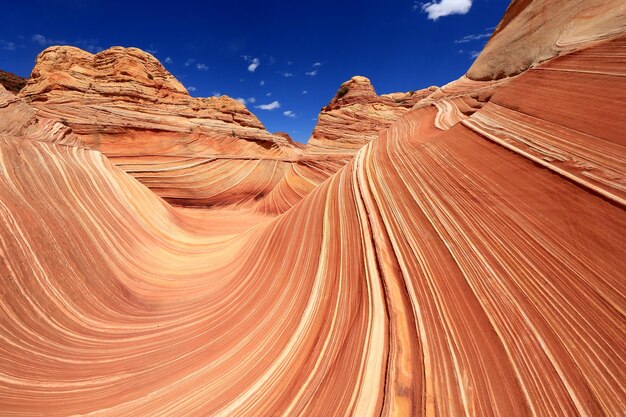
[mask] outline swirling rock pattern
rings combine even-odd
[[[252,207],[186,208],[172,206],[53,116],[0,88],[0,356],[0,412],[8,416],[30,415],[388,416],[620,416],[626,407],[626,245],[626,209],[623,186],[626,173],[625,118],[607,116],[623,114],[626,69],[626,37],[620,36],[552,60],[512,78],[495,82],[463,78],[440,89],[425,102],[419,102],[282,214]],[[296,182],[308,176],[295,164],[286,176]]]
[[[272,213],[285,212],[347,162],[357,150],[396,120],[425,94],[399,93],[378,97],[367,78],[357,77],[343,85],[351,87],[351,92],[341,99],[335,99],[326,107],[340,108],[338,113],[353,119],[360,111],[359,121],[347,126],[344,118],[328,120],[323,112],[316,132],[324,132],[325,137],[332,137],[332,151],[316,152],[320,141],[314,138],[306,148],[297,144],[285,133],[270,134],[256,117],[237,101],[225,96],[205,99],[191,98],[184,87],[151,55],[135,48],[114,47],[94,55],[74,47],[57,46],[46,49],[38,56],[30,80],[19,96],[37,110],[37,117],[55,120],[71,128],[75,136],[87,146],[103,153],[113,162],[171,203],[183,206],[222,207],[237,207]]]

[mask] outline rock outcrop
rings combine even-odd
[[[378,136],[378,132],[388,127],[398,119],[417,103],[435,91],[437,87],[432,87],[422,90],[405,93],[396,93],[378,96],[369,79],[361,76],[356,76],[341,85],[335,96],[328,105],[322,109],[312,135],[307,145],[306,153],[310,155],[329,155],[342,154],[353,155],[362,147],[373,140]]]
[[[176,204],[205,206],[238,204],[251,205],[261,198],[279,181],[281,173],[302,153],[301,148],[282,135],[272,135],[244,105],[230,97],[192,98],[181,84],[151,55],[135,48],[114,47],[94,55],[73,47],[56,47],[47,48],[38,57],[31,77],[19,96],[37,110],[40,117],[56,119],[72,129],[73,133],[86,145],[101,152],[116,164],[148,186],[159,195]],[[214,172],[223,172],[223,178],[212,178]],[[230,200],[222,197],[225,190],[231,195]],[[249,174],[253,181],[244,181]],[[247,164],[251,170],[242,169]]]
[[[26,79],[22,78],[12,73],[0,70],[0,85],[4,87],[6,90],[15,94],[19,92],[26,84]]]
[[[474,80],[492,80],[516,75],[540,63],[559,55],[565,54],[601,41],[626,33],[626,3],[622,0],[513,0],[504,17],[493,33],[487,45],[468,71],[467,76]]]
[[[272,175],[259,161],[241,157],[257,147],[277,158],[291,146],[284,134],[242,145],[237,166],[225,157],[200,177],[207,183],[218,182],[228,174],[241,178],[211,198],[230,202],[223,208],[175,207],[158,196],[141,177],[93,146],[93,122],[63,104],[60,91],[80,77],[56,77],[59,88],[16,97],[0,87],[0,409],[3,415],[340,416],[465,416],[506,417],[620,416],[626,408],[626,282],[626,169],[625,118],[621,116],[626,98],[626,34],[579,44],[573,52],[536,64],[516,76],[484,81],[463,77],[431,92],[366,144],[329,177],[325,170],[341,158],[302,154],[280,174],[282,179],[259,203],[291,206],[284,212],[231,203],[255,184]],[[137,117],[149,111],[136,125],[180,126],[179,116],[164,112],[161,102],[120,104],[115,111],[102,94],[85,93],[88,112],[102,105],[99,121]],[[507,27],[547,8],[548,1],[515,2],[503,19]],[[577,2],[566,12],[576,21],[590,15],[585,2]],[[345,100],[364,107],[373,96],[367,87]],[[163,97],[186,94],[172,83]],[[179,175],[182,190],[198,177]],[[117,139],[134,143],[117,130]],[[155,164],[168,171],[159,155]]]

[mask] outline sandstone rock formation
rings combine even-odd
[[[306,153],[310,155],[324,155],[343,154],[352,155],[365,145],[377,137],[378,132],[388,127],[405,113],[419,101],[436,91],[436,87],[408,93],[396,93],[378,96],[368,78],[360,76],[356,76],[341,85],[335,96],[328,105],[323,108],[318,118],[317,124],[307,145]]]
[[[0,411],[7,416],[29,415],[388,416],[620,416],[626,407],[626,244],[626,153],[623,108],[626,98],[626,36],[606,27],[607,40],[579,43],[576,50],[534,66],[513,77],[482,81],[466,76],[428,94],[354,154],[336,173],[314,185],[307,178],[327,175],[324,166],[340,158],[302,154],[260,203],[293,204],[285,213],[232,204],[210,209],[172,206],[135,177],[115,157],[95,148],[93,121],[78,114],[35,79],[17,98],[0,87],[0,352]],[[113,118],[118,140],[131,142],[120,127],[152,123],[158,133],[183,124],[176,116],[164,115],[161,103],[119,104],[115,111],[100,93],[85,92],[93,112],[101,105],[98,124]],[[260,146],[268,157],[294,152],[285,135],[270,135],[239,148],[242,171],[250,171],[244,154]],[[509,8],[503,20],[509,26],[548,2],[537,0]],[[216,181],[235,166],[207,170],[201,178]],[[55,76],[47,85],[76,86],[75,76]],[[576,20],[589,15],[583,1],[568,11]],[[162,94],[190,100],[172,81]],[[180,188],[197,178],[180,176]],[[214,201],[233,199],[226,189]],[[372,95],[364,90],[353,101]],[[232,183],[232,192],[244,192]]]
[[[291,207],[347,162],[357,150],[403,114],[425,93],[377,96],[368,80],[358,76],[343,85],[352,89],[345,97],[334,99],[329,105],[329,117],[322,113],[317,131],[320,140],[314,138],[306,149],[284,133],[270,134],[256,117],[239,102],[226,96],[201,99],[190,97],[184,87],[151,55],[135,48],[114,47],[94,55],[76,48],[59,46],[46,49],[38,57],[28,85],[18,95],[35,108],[39,117],[56,119],[68,127],[86,146],[102,152],[114,163],[172,203],[185,206],[223,207],[236,206],[272,213],[283,212]],[[320,144],[331,139],[330,149],[320,151]]]
[[[559,55],[573,51],[616,36],[626,31],[626,3],[622,0],[513,0],[500,24],[497,26],[484,50],[472,65],[467,74],[469,78],[476,80],[485,80],[498,79],[515,75],[537,64]]]
[[[16,75],[12,73],[0,70],[0,85],[4,87],[8,91],[13,93],[17,93],[23,88],[26,83],[25,79]]]
[[[151,55],[135,48],[114,47],[94,55],[75,47],[50,47],[39,55],[27,85],[18,95],[36,109],[40,117],[53,118],[70,127],[75,135],[91,148],[102,152],[113,162],[148,186],[159,195],[173,202],[185,205],[211,205],[251,204],[270,190],[290,164],[303,151],[288,138],[268,133],[261,122],[239,102],[226,96],[201,99],[190,97],[184,87]],[[224,176],[210,178],[208,174],[222,171]],[[240,181],[249,175],[254,181]],[[222,196],[227,190],[229,198]]]

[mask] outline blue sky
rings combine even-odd
[[[116,45],[138,47],[152,53],[188,88],[193,96],[206,97],[219,93],[246,100],[246,104],[271,131],[286,131],[296,140],[306,142],[312,131],[319,111],[333,96],[341,83],[356,74],[369,77],[378,93],[415,90],[433,85],[442,85],[464,74],[502,16],[509,0],[433,0],[429,2],[408,0],[352,1],[203,1],[151,2],[104,0],[31,0],[3,4],[0,16],[0,69],[28,77],[38,53],[50,44],[71,44],[93,52]]]

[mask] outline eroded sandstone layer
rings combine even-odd
[[[36,79],[17,97],[0,87],[0,379],[0,412],[8,416],[32,415],[389,416],[620,416],[626,407],[626,244],[626,152],[624,107],[626,101],[626,36],[615,28],[604,28],[606,35],[510,77],[480,81],[469,75],[431,92],[361,148],[343,166],[318,184],[305,183],[299,163],[263,201],[294,201],[284,213],[233,204],[211,209],[173,206],[93,144],[90,118],[62,121],[71,114],[53,93],[46,105],[46,86],[36,90]],[[129,123],[181,124],[159,114],[160,105],[147,103],[140,109],[107,110],[111,118],[128,117]],[[548,1],[514,2],[502,21],[511,25]],[[268,154],[293,148],[283,134],[269,141]],[[163,95],[186,95],[170,81]],[[298,201],[286,193],[299,183],[304,191]],[[585,25],[593,27],[593,17],[580,1]],[[216,181],[225,174],[213,168],[203,178]],[[227,191],[215,199],[233,198]],[[76,85],[61,78],[58,85]]]
[[[396,93],[378,96],[369,79],[361,76],[356,76],[341,85],[336,94],[329,104],[322,109],[312,135],[307,145],[306,153],[310,155],[354,155],[358,150],[378,136],[378,132],[388,127],[404,114],[418,102],[436,91],[436,87],[405,93]]]

